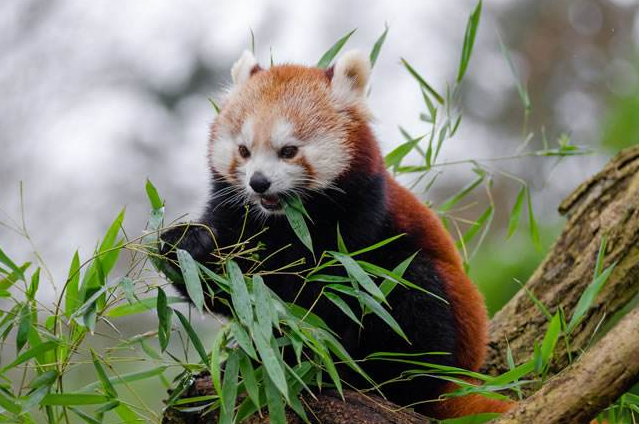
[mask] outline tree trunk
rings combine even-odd
[[[559,238],[526,284],[525,288],[553,313],[561,306],[569,319],[580,296],[592,280],[597,255],[603,235],[607,238],[604,267],[617,263],[616,267],[579,326],[574,331],[570,348],[572,356],[576,356],[587,347],[593,335],[604,317],[610,317],[623,308],[639,291],[639,146],[624,150],[612,159],[602,171],[582,184],[562,202],[559,209],[560,213],[567,216],[568,220]],[[498,374],[508,370],[505,355],[509,344],[517,363],[525,362],[532,356],[535,342],[544,334],[548,321],[525,290],[520,290],[494,317],[490,324],[490,336],[489,349],[484,371],[491,374]],[[565,345],[560,342],[552,370],[556,372],[566,366],[568,362]]]
[[[565,228],[544,260],[526,284],[527,291],[521,290],[491,321],[489,351],[484,371],[495,375],[508,370],[505,354],[508,343],[518,364],[532,357],[534,342],[542,339],[548,320],[531,299],[529,293],[538,298],[552,314],[561,306],[569,319],[579,298],[592,279],[598,250],[604,235],[607,240],[604,268],[616,262],[616,267],[590,309],[572,334],[570,352],[578,360],[567,368],[568,358],[565,344],[559,342],[551,371],[560,373],[545,384],[539,391],[523,401],[512,411],[495,421],[501,424],[539,422],[548,424],[586,422],[627,390],[639,378],[639,363],[636,352],[639,348],[639,306],[580,358],[580,353],[587,349],[605,318],[620,312],[639,292],[639,145],[623,151],[613,158],[601,172],[579,186],[560,206],[559,211],[568,218]],[[429,419],[413,412],[404,410],[379,398],[346,391],[344,403],[335,392],[328,391],[317,395],[317,400],[305,395],[303,401],[312,421],[327,424],[363,423],[378,424],[399,424],[430,423]],[[184,413],[170,408],[165,412],[163,424],[200,424],[216,422],[213,415],[201,416],[196,413]],[[185,396],[212,394],[209,377],[200,377]],[[265,412],[262,417],[254,416],[246,422],[253,424],[270,422]],[[289,423],[302,423],[294,414],[288,414]]]

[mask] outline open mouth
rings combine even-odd
[[[260,195],[260,203],[262,207],[270,211],[279,211],[282,207],[281,202],[279,196],[275,195]]]

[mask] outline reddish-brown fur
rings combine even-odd
[[[231,96],[217,121],[225,123],[236,135],[240,132],[244,119],[249,113],[258,119],[254,128],[269,128],[274,119],[282,116],[294,125],[295,137],[303,140],[310,138],[319,131],[338,131],[344,135],[342,154],[350,156],[349,168],[361,173],[374,174],[384,173],[386,181],[386,192],[387,206],[393,218],[398,233],[406,232],[417,238],[419,246],[433,261],[438,274],[443,280],[446,294],[454,315],[457,345],[454,354],[460,367],[474,371],[478,370],[485,358],[487,338],[487,314],[482,296],[464,272],[461,259],[454,242],[435,213],[420,201],[408,190],[397,183],[385,169],[383,158],[377,142],[368,125],[368,112],[363,102],[344,107],[336,108],[332,102],[331,93],[331,80],[333,69],[324,70],[293,65],[272,66],[267,72],[255,67],[251,81],[243,87],[242,96]],[[438,417],[452,417],[482,412],[503,412],[511,407],[512,403],[492,400],[477,394],[434,403],[430,411]],[[302,158],[298,159],[310,175],[314,174],[313,166]],[[268,134],[255,134],[255,142],[268,143]],[[442,392],[449,392],[457,387],[453,384],[447,384]]]

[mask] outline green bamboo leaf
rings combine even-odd
[[[159,195],[157,190],[151,181],[147,177],[145,187],[148,199],[149,199],[152,209],[160,209],[164,207],[164,202]]]
[[[163,374],[168,367],[166,366],[160,366],[148,370],[113,376],[108,378],[109,381],[113,386],[123,384],[139,381],[155,377]],[[102,384],[101,380],[86,385],[77,391],[80,392],[90,392],[100,387]]]
[[[284,203],[284,212],[291,227],[300,241],[314,254],[312,240],[309,230],[304,217],[304,213],[302,212],[297,204],[302,204],[300,199],[297,197],[292,199],[287,199]]]
[[[2,263],[8,267],[14,272],[16,273],[17,277],[21,280],[26,282],[26,280],[22,269],[15,264],[5,253],[0,247],[0,263]]]
[[[465,33],[464,40],[458,73],[456,80],[458,84],[462,80],[468,66],[473,48],[482,8],[482,1],[480,0],[472,13],[469,17]]]
[[[189,320],[180,312],[177,310],[172,310],[178,317],[182,325],[186,331],[191,341],[203,362],[207,367],[209,364],[209,358],[199,337],[190,324]]]
[[[260,408],[260,390],[256,378],[252,363],[250,358],[246,355],[240,355],[239,366],[243,382],[248,396],[255,406],[258,411]]]
[[[40,387],[52,385],[58,377],[58,372],[54,370],[50,370],[38,375],[33,379],[29,382],[28,387],[32,389],[36,389]]]
[[[86,422],[90,424],[102,424],[102,422],[81,411],[76,408],[72,407],[67,408],[69,409],[77,415]]]
[[[157,307],[158,321],[158,339],[161,351],[164,352],[168,346],[171,333],[172,309],[168,307],[167,296],[162,288],[158,287]]]
[[[614,263],[595,278],[594,279],[583,292],[578,301],[567,327],[567,332],[571,333],[583,318],[594,302],[597,295],[603,287],[616,266],[616,263]]]
[[[272,333],[272,319],[273,313],[271,312],[272,304],[272,300],[269,295],[266,287],[261,276],[257,275],[253,275],[253,288],[255,311],[256,320],[258,325],[254,329],[262,332],[262,333],[267,339],[271,337]]]
[[[398,323],[383,307],[383,306],[370,296],[360,291],[357,297],[370,311],[376,315],[386,323],[389,327],[410,344],[410,342]]]
[[[478,186],[483,182],[485,178],[485,174],[481,174],[470,183],[464,187],[458,192],[446,200],[438,209],[440,213],[445,213],[462,200]]]
[[[246,331],[240,324],[235,321],[230,323],[230,331],[233,336],[242,350],[252,358],[257,360],[257,355],[253,347],[253,344],[249,335]]]
[[[541,353],[542,359],[544,364],[548,364],[549,361],[552,357],[555,347],[560,335],[561,331],[561,324],[560,317],[559,313],[556,313],[551,320],[549,324],[543,339],[541,347]]]
[[[422,88],[424,88],[430,95],[434,97],[439,104],[444,104],[444,98],[431,87],[424,79],[405,59],[401,58],[401,62],[411,75],[415,78]]]
[[[22,406],[13,398],[8,398],[6,391],[0,391],[0,407],[12,413],[18,415],[22,410]]]
[[[404,274],[408,267],[419,252],[415,252],[414,254],[409,257],[393,269],[392,273],[402,278]],[[380,289],[386,298],[396,286],[399,282],[395,279],[386,277],[380,285]]]
[[[377,40],[374,45],[370,53],[369,58],[372,69],[376,62],[382,47],[385,41],[389,28],[387,23],[384,24],[385,28],[383,32]]]
[[[217,332],[213,342],[211,353],[210,367],[209,368],[211,376],[211,380],[216,393],[220,396],[220,402],[224,402],[222,389],[221,376],[221,363],[220,355],[225,340],[228,327],[224,326]]]
[[[135,303],[131,304],[126,304],[120,305],[108,310],[105,314],[108,317],[116,318],[117,317],[124,317],[150,311],[157,308],[157,297],[150,297],[141,299]],[[179,303],[185,303],[185,299],[175,296],[170,296],[166,298],[168,305]]]
[[[20,275],[24,273],[29,267],[31,264],[30,262],[26,262],[21,266],[19,268],[19,272],[14,271],[10,273],[5,277],[0,280],[0,291],[6,291],[13,286],[16,282],[20,280]]]
[[[317,65],[318,68],[324,69],[328,68],[330,64],[335,57],[346,43],[348,40],[357,29],[354,29],[337,41],[330,49],[326,51],[318,62]]]
[[[283,367],[277,350],[273,348],[260,332],[256,332],[254,335],[254,341],[266,372],[281,394],[287,399],[289,398],[288,387]]]
[[[528,209],[529,227],[530,235],[533,245],[538,251],[542,250],[538,226],[536,221],[534,215],[532,204],[531,196],[529,191],[527,191],[527,203]]]
[[[91,349],[92,360],[102,387],[108,397],[112,399],[118,397],[117,392],[114,387],[111,383],[108,376],[101,363],[97,355],[93,349]]]
[[[518,226],[521,214],[523,203],[526,196],[527,190],[527,186],[523,185],[519,191],[510,215],[507,239],[511,237],[515,232]]]
[[[117,407],[115,407],[115,411],[122,421],[127,424],[136,424],[145,422],[146,420],[141,417],[134,411],[124,403],[119,403]]]
[[[234,309],[241,323],[245,326],[250,328],[253,322],[253,312],[249,295],[241,268],[232,260],[227,261],[227,269],[231,292],[231,297]]]
[[[14,361],[0,369],[0,374],[4,373],[8,370],[13,368],[38,356],[48,351],[57,347],[57,342],[53,341],[49,341],[43,343],[28,350],[19,355]]]
[[[275,424],[286,424],[285,406],[282,398],[277,388],[266,373],[264,376],[264,386],[269,414],[269,422]]]
[[[234,410],[237,394],[239,366],[239,352],[235,349],[229,356],[226,362],[222,386],[222,398],[220,416],[219,424],[233,424]]]
[[[377,299],[384,300],[384,296],[379,288],[357,262],[349,256],[338,252],[328,252],[342,264],[350,276],[354,278],[364,289]]]
[[[76,250],[73,257],[67,279],[67,283],[65,293],[65,315],[68,319],[79,305],[80,302],[78,292],[80,276],[80,263],[78,250]]]
[[[182,249],[177,249],[177,256],[186,288],[189,297],[200,314],[204,313],[203,312],[204,296],[198,270],[197,263],[188,252]]]
[[[385,156],[385,164],[386,168],[393,168],[395,171],[400,166],[403,159],[407,155],[413,150],[424,137],[424,135],[401,144]]]
[[[489,228],[493,218],[494,214],[494,207],[491,203],[485,210],[476,221],[472,223],[472,224],[464,234],[461,240],[457,242],[458,247],[470,243],[479,232],[480,229],[485,226],[484,232]]]
[[[39,266],[34,273],[33,273],[31,278],[31,282],[25,294],[27,298],[28,299],[32,301],[35,299],[35,296],[39,287],[40,275],[41,268]]]
[[[17,353],[19,353],[22,349],[28,340],[28,336],[31,329],[32,321],[32,315],[31,308],[25,304],[22,308],[20,312],[20,316],[18,325],[18,329],[16,335],[16,339]]]
[[[136,295],[134,291],[134,283],[132,279],[128,277],[122,277],[119,281],[118,285],[121,287],[129,304],[134,304],[140,301],[139,300]]]
[[[348,254],[348,250],[341,234],[339,223],[337,225],[337,243],[339,253]]]
[[[361,327],[363,328],[363,325],[353,312],[351,308],[348,305],[342,298],[335,294],[330,292],[324,292],[324,296],[326,297],[340,309],[340,310]]]

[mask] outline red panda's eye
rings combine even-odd
[[[250,157],[251,154],[247,147],[243,145],[240,145],[239,148],[239,152],[241,156],[241,157],[246,158]]]
[[[280,158],[289,159],[294,158],[298,151],[298,149],[296,146],[285,146],[280,150],[279,154]]]

